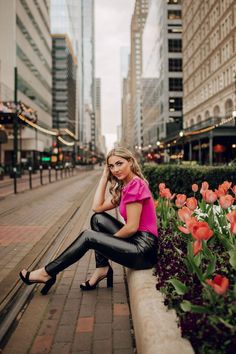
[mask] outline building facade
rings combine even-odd
[[[154,147],[162,141],[169,137],[171,134],[182,126],[182,98],[183,94],[182,77],[182,27],[181,0],[169,0],[167,1],[151,0],[147,19],[143,33],[143,68],[142,73],[143,83],[142,88],[143,110],[143,124],[144,148],[148,149],[150,146]]]
[[[235,120],[233,113],[236,109],[236,93],[235,89],[236,75],[236,3],[232,0],[213,0],[209,1],[205,0],[198,2],[191,0],[183,0],[182,8],[183,18],[183,60],[184,82],[184,104],[183,108],[184,116],[184,129],[186,148],[185,147],[186,158],[196,160],[203,163],[218,163],[227,162],[236,157],[236,150],[234,147],[236,142],[235,129]]]
[[[51,50],[52,46],[50,28],[50,8],[48,0],[42,1],[9,0],[9,1],[0,1],[0,42],[1,46],[0,57],[0,101],[14,101],[15,98],[34,110],[37,111],[38,123],[48,128],[52,127],[52,101]],[[38,165],[39,154],[51,148],[51,136],[43,134],[39,131],[31,129],[27,126],[20,126],[18,133],[19,145],[17,156],[17,163],[26,161],[30,164]],[[8,131],[9,138],[8,143],[2,145],[2,156],[1,160],[6,165],[12,165],[13,143],[13,138],[11,127]],[[17,68],[17,78],[14,77],[14,68]]]

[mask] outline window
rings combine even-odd
[[[181,10],[168,10],[168,19],[171,20],[181,19]]]
[[[169,100],[169,111],[171,112],[178,111],[182,111],[182,97],[170,97]]]
[[[169,91],[181,91],[183,90],[182,83],[182,78],[169,78]]]
[[[172,72],[182,72],[182,58],[170,58],[169,61],[169,71]]]
[[[182,40],[180,39],[169,39],[168,42],[168,51],[171,52],[181,52],[182,50]]]

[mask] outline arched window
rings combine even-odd
[[[194,124],[194,120],[195,119],[191,118],[190,122],[190,126],[191,128]]]
[[[233,103],[232,99],[227,99],[227,101],[225,103],[225,117],[230,117],[232,115],[233,107]]]
[[[214,117],[217,118],[220,116],[220,109],[218,105],[214,107],[213,112]]]
[[[198,115],[197,118],[197,122],[198,124],[201,123],[201,115]]]
[[[210,112],[207,110],[205,113],[205,120],[209,119],[210,115]]]

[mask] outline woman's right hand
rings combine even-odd
[[[106,180],[107,182],[109,178],[109,173],[110,173],[109,169],[107,165],[105,165],[102,176],[102,178]]]

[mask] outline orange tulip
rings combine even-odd
[[[160,182],[159,187],[160,192],[161,190],[166,188],[166,187],[165,183],[161,183]]]
[[[219,203],[222,208],[222,209],[226,209],[230,207],[234,203],[234,199],[231,195],[227,194],[228,195],[222,196],[219,198]]]
[[[232,183],[233,182],[224,181],[223,184],[222,183],[219,187],[223,188],[226,192],[227,192],[230,187],[231,187]]]
[[[236,185],[234,185],[231,189],[235,195],[236,197]]]
[[[202,249],[202,242],[199,240],[197,240],[193,242],[193,253],[195,257]]]
[[[186,197],[187,198],[185,194],[177,194],[175,204],[178,208],[182,208],[186,201]]]
[[[202,192],[207,190],[209,187],[209,186],[208,182],[204,181],[205,182],[202,182],[200,193],[202,194]]]
[[[158,200],[154,200],[154,205],[156,209],[158,206]]]
[[[215,292],[219,295],[223,295],[227,291],[229,286],[229,282],[228,278],[224,277],[223,277],[220,275],[216,275],[213,280],[207,279],[206,278],[206,283],[212,287]]]
[[[186,222],[185,226],[178,226],[178,229],[182,232],[186,234],[190,234],[192,231],[193,225],[199,221],[194,217],[191,217],[187,219]]]
[[[232,234],[236,234],[236,210],[233,210],[233,211],[227,214],[226,215],[227,220],[230,222],[230,230]]]
[[[192,190],[194,193],[198,191],[198,185],[196,184],[192,184]]]
[[[207,190],[205,191],[204,191],[202,195],[204,200],[207,202],[205,203],[208,203],[213,204],[217,199],[217,193],[211,190]]]
[[[217,195],[219,199],[221,196],[225,196],[227,193],[227,191],[221,186],[219,186],[218,189],[215,189],[215,192]]]
[[[202,221],[198,221],[193,224],[191,228],[191,233],[193,237],[197,240],[207,240],[213,236],[213,232],[210,228],[207,222]]]
[[[197,199],[193,197],[189,197],[191,198],[187,198],[186,202],[186,206],[192,211],[194,211],[197,207],[198,203],[197,205]]]

